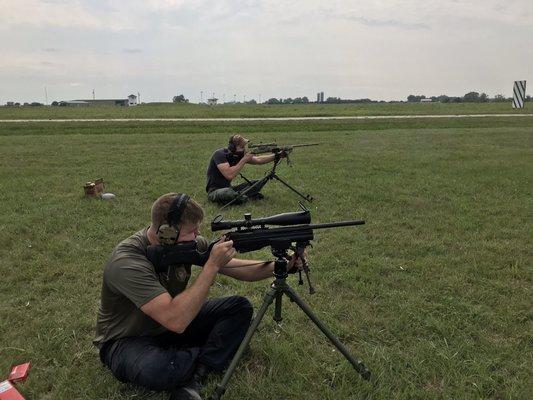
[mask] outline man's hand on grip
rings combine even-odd
[[[215,244],[214,244],[209,257],[208,262],[217,268],[217,270],[226,265],[234,256],[236,252],[235,248],[233,246],[233,240],[226,241],[224,236]]]
[[[243,163],[248,163],[253,159],[254,155],[251,153],[245,153],[242,159],[245,162]]]

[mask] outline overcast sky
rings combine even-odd
[[[403,100],[410,94],[441,95],[462,95],[469,91],[485,92],[491,96],[501,93],[511,97],[513,80],[527,79],[533,86],[533,0],[375,0],[371,1],[325,0],[219,0],[215,1],[195,0],[0,0],[0,104],[10,101],[45,101],[44,90],[46,85],[49,101],[92,98],[93,87],[97,98],[123,98],[132,93],[140,92],[142,101],[170,101],[173,96],[182,93],[193,102],[212,95],[224,100],[262,99],[306,96],[315,101],[317,91],[325,91],[325,97]]]

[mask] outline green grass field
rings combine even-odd
[[[37,119],[58,118],[62,119],[77,118],[205,118],[228,117],[294,117],[339,116],[390,115],[400,115],[419,114],[423,115],[462,114],[496,114],[500,113],[531,114],[533,110],[529,102],[524,109],[512,109],[510,101],[503,103],[455,103],[451,104],[437,103],[399,103],[389,104],[385,103],[363,104],[318,104],[296,105],[245,105],[241,104],[233,105],[218,105],[214,107],[195,104],[145,104],[135,107],[43,107],[0,107],[0,119]]]
[[[296,149],[292,167],[280,165],[279,175],[316,199],[311,208],[314,223],[363,218],[366,226],[318,231],[309,257],[317,293],[311,297],[293,276],[291,283],[325,323],[374,372],[371,382],[364,382],[295,305],[284,302],[282,329],[278,329],[268,314],[252,341],[251,350],[230,382],[225,399],[528,399],[532,392],[533,354],[532,315],[532,193],[533,119],[491,118],[487,119],[380,121],[319,121],[264,123],[154,123],[0,124],[1,273],[0,294],[0,370],[6,377],[11,365],[31,360],[33,364],[28,381],[18,386],[27,399],[166,399],[165,394],[145,393],[115,380],[99,361],[92,341],[104,262],[116,243],[149,223],[150,204],[162,193],[184,190],[205,205],[207,217],[202,230],[210,238],[209,221],[219,211],[204,199],[205,166],[213,150],[224,145],[230,133],[243,132],[256,141],[321,142],[321,147]],[[264,188],[265,200],[225,211],[226,218],[239,218],[246,210],[257,216],[298,210],[297,197],[273,181]],[[246,283],[220,277],[212,289],[211,296],[236,294],[248,296],[257,308],[270,282]],[[102,176],[118,199],[110,202],[83,199],[82,183]],[[248,177],[261,177],[266,166],[246,167]],[[245,256],[270,259],[270,253],[265,250]],[[454,107],[442,113],[463,113]]]

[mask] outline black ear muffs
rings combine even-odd
[[[179,228],[177,228],[184,210],[190,198],[187,194],[179,194],[172,202],[166,217],[166,224],[162,224],[158,229],[157,236],[159,243],[163,245],[170,245],[175,244],[179,236]]]

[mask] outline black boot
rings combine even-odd
[[[203,399],[200,393],[203,387],[206,378],[209,372],[209,367],[202,364],[198,364],[194,371],[192,376],[190,380],[181,387],[174,390],[171,394],[169,400],[203,400]]]

